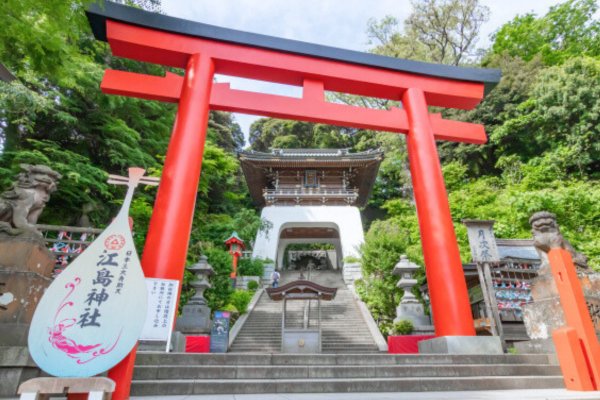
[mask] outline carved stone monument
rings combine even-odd
[[[414,327],[431,326],[430,317],[425,315],[424,306],[421,302],[417,300],[415,296],[412,292],[412,288],[417,284],[417,280],[412,276],[420,267],[413,262],[409,262],[407,255],[402,255],[400,261],[395,266],[392,273],[402,276],[396,287],[401,287],[404,291],[404,295],[396,310],[398,318],[394,319],[394,323],[404,319],[412,320]]]
[[[213,268],[208,264],[206,256],[201,256],[199,262],[189,267],[188,270],[194,274],[197,278],[190,285],[195,288],[196,292],[187,305],[183,306],[182,316],[177,318],[175,330],[187,335],[199,335],[210,334],[212,322],[210,318],[211,314],[211,310],[208,306],[203,294],[204,290],[209,289],[211,285],[208,280],[209,276],[215,275]]]
[[[52,193],[57,189],[58,181],[62,176],[46,166],[21,164],[23,172],[19,174],[11,189],[0,195],[0,346],[26,346],[28,329],[36,307],[44,292],[51,282],[51,277],[56,257],[46,247],[43,239],[35,227],[37,221]]]
[[[21,164],[20,166],[24,171],[17,176],[17,182],[13,183],[12,188],[0,195],[0,232],[13,236],[39,234],[35,228],[35,223],[42,212],[52,193],[56,191],[58,186],[58,181],[63,177],[48,167],[41,165],[35,165]]]
[[[548,259],[547,252],[553,248],[560,248],[570,252],[577,269],[577,274],[598,335],[600,331],[600,274],[592,272],[587,263],[588,257],[576,251],[570,243],[561,234],[555,214],[543,210],[533,215],[530,220],[535,246],[541,260],[539,275],[531,281],[531,287],[533,302],[523,306],[523,316],[528,335],[533,340],[527,345],[531,348],[540,352],[553,352],[552,331],[564,327],[566,323],[558,292]]]

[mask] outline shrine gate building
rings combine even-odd
[[[327,243],[333,245],[336,251],[336,269],[342,269],[341,261],[347,257],[359,257],[358,250],[365,239],[359,208],[367,205],[384,152],[377,150],[350,154],[347,149],[275,149],[270,153],[239,151],[239,157],[252,199],[257,206],[264,206],[261,216],[273,225],[267,230],[259,232],[253,250],[253,257],[275,259],[277,268],[282,269],[285,246],[292,243]]]

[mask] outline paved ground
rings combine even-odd
[[[145,397],[132,397],[131,400],[322,400],[443,400],[569,400],[600,399],[600,392],[571,392],[561,389],[550,389],[548,390],[521,390],[497,391],[440,392],[400,393],[334,393],[320,394],[316,393],[304,394],[268,394],[246,395],[211,395],[167,396]]]

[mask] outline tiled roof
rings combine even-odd
[[[498,246],[498,249],[501,259],[510,258],[514,259],[518,259],[539,260],[540,259],[535,247],[525,247],[517,246],[513,247],[509,246]]]
[[[240,155],[262,158],[283,158],[306,157],[337,157],[352,158],[375,157],[383,155],[383,151],[376,149],[369,150],[364,152],[354,153],[350,153],[348,148],[342,149],[274,149],[269,153],[250,150],[242,150],[237,153]]]
[[[533,239],[497,239],[496,242],[501,259],[509,258],[516,259],[539,260],[539,256],[533,244]]]

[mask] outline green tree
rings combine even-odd
[[[416,220],[414,214],[409,217],[403,215],[383,221],[374,221],[365,237],[365,243],[360,247],[363,279],[356,284],[357,292],[366,303],[371,311],[378,320],[390,322],[395,318],[395,309],[402,297],[403,290],[396,286],[400,276],[392,274],[393,268],[403,254],[407,254],[411,260],[422,264],[422,255],[417,242],[413,244],[411,232]],[[403,200],[396,200],[397,203]]]
[[[256,151],[267,152],[272,148],[344,148],[352,146],[352,137],[357,133],[356,129],[297,121],[268,118],[262,118],[252,123],[250,130],[249,140],[251,145],[251,149]]]
[[[387,56],[453,65],[460,65],[465,62],[467,57],[475,55],[476,46],[482,25],[489,20],[489,9],[477,0],[410,0],[413,10],[403,24],[403,30],[399,31],[399,24],[397,19],[388,15],[380,21],[371,18],[368,23],[367,32],[369,43],[377,45],[369,51],[374,53]]]
[[[493,36],[493,44],[489,53],[498,55],[507,52],[513,56],[518,56],[528,62],[540,53],[543,62],[549,65],[559,64],[570,58],[578,56],[587,56],[596,57],[600,56],[600,21],[593,18],[598,9],[597,0],[570,0],[551,7],[548,13],[541,17],[537,17],[532,13],[518,16],[508,23],[503,25]]]
[[[553,175],[560,179],[570,174],[575,174],[580,177],[596,174],[600,171],[600,144],[597,140],[600,134],[600,60],[589,58],[577,58],[567,61],[564,65],[553,67],[541,74],[534,84],[530,98],[520,104],[512,117],[505,120],[503,125],[494,131],[491,138],[498,146],[503,157],[513,155],[526,163],[532,160],[555,169]]]
[[[538,75],[543,71],[544,65],[538,56],[527,63],[518,56],[512,56],[505,52],[503,54],[490,57],[485,64],[486,68],[502,69],[502,77],[498,85],[483,100],[478,106],[471,110],[445,109],[442,113],[445,118],[484,125],[486,132],[491,134],[508,120],[519,115],[519,106],[529,98]],[[467,173],[473,176],[480,176],[488,174],[498,174],[497,162],[502,153],[498,151],[498,143],[492,140],[483,145],[476,145],[445,141],[439,141],[438,149],[442,162],[460,161],[469,167]]]
[[[230,303],[231,297],[234,292],[231,284],[230,275],[233,271],[232,262],[232,256],[224,249],[210,245],[209,246],[195,245],[190,248],[190,253],[188,256],[188,260],[192,259],[197,260],[200,255],[204,255],[208,258],[208,262],[213,268],[215,275],[210,278],[211,288],[205,290],[204,295],[210,308],[213,312],[221,310]]]

